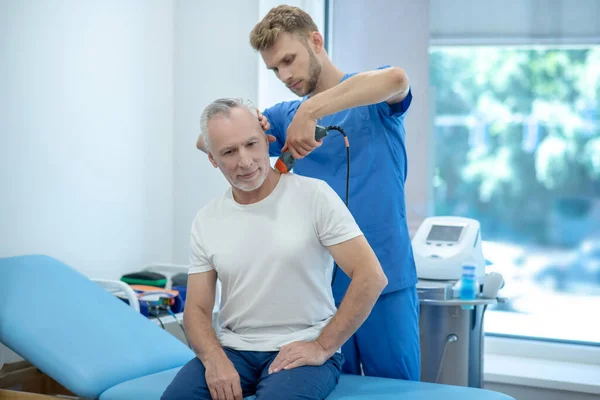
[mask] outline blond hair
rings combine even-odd
[[[297,7],[286,5],[281,5],[270,10],[266,15],[253,29],[250,34],[250,44],[255,50],[260,51],[270,48],[276,41],[281,33],[289,33],[307,36],[312,32],[318,31],[318,28],[308,13]]]

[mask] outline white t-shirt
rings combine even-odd
[[[190,274],[200,273],[215,269],[222,286],[219,320],[219,339],[222,346],[246,351],[278,351],[285,343],[315,340],[336,312],[331,286],[333,259],[326,247],[352,239],[362,234],[352,215],[337,194],[323,181],[289,173],[282,175],[272,193],[264,199],[254,204],[242,205],[234,200],[231,189],[202,208],[194,219],[191,232],[191,259]]]

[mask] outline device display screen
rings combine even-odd
[[[427,237],[426,241],[438,241],[453,242],[457,242],[459,238],[462,231],[463,227],[459,226],[451,226],[433,225]]]

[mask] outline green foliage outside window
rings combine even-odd
[[[435,105],[436,123],[434,140],[436,165],[434,180],[435,192],[435,211],[437,215],[464,215],[479,219],[488,239],[508,238],[526,243],[543,244],[548,242],[549,215],[557,213],[566,217],[584,215],[590,204],[588,200],[600,197],[600,47],[574,48],[444,47],[431,49],[430,80],[435,89]]]

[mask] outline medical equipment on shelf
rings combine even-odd
[[[483,319],[487,307],[498,302],[498,292],[503,284],[502,276],[497,273],[486,274],[485,269],[486,263],[482,249],[482,237],[479,222],[473,219],[447,216],[438,216],[425,219],[418,229],[412,241],[418,279],[417,288],[420,306],[419,320],[421,352],[421,381],[483,388],[483,342],[484,338]]]
[[[478,280],[483,278],[485,271],[485,260],[483,255],[479,222],[473,219],[447,216],[429,217],[423,221],[412,240],[412,244],[418,277],[422,279],[443,280],[457,280],[461,279],[463,263],[467,263],[475,266],[475,275]]]
[[[475,300],[478,293],[478,288],[477,281],[475,278],[475,267],[471,265],[463,265],[463,273],[460,282],[460,299],[466,301],[470,301]],[[466,304],[461,307],[464,309],[473,309],[474,305]]]
[[[504,280],[501,274],[496,272],[492,272],[485,275],[483,279],[481,297],[486,298],[492,299],[498,297],[499,291],[504,285]]]

